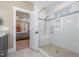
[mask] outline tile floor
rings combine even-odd
[[[43,55],[40,51],[36,52],[29,48],[21,50],[20,50],[15,53],[12,53],[8,54],[7,58],[8,57],[45,57],[45,55]]]
[[[42,46],[40,48],[51,57],[53,56],[54,57],[79,57],[79,54],[77,54],[73,52],[60,47],[53,44],[50,44]]]
[[[9,53],[7,57],[45,57],[45,55],[43,55],[40,51],[36,52],[29,48],[29,39],[25,40],[16,41],[16,52],[14,53]]]
[[[73,52],[60,47],[53,44],[49,44],[47,45],[46,45],[39,47],[51,57],[79,57],[79,54],[77,54]],[[23,47],[19,49],[19,51],[18,49],[16,53],[12,53],[8,54],[8,57],[45,57],[45,55],[43,55],[40,51],[36,52],[29,48]],[[26,41],[24,40],[23,40],[24,42]],[[20,43],[22,43],[21,41]],[[18,41],[18,43],[19,43],[19,42]],[[24,45],[24,44],[23,43],[23,45]]]
[[[16,41],[16,50],[19,51],[17,50],[22,50],[26,48],[29,48],[29,39],[25,39],[27,40],[22,40]]]

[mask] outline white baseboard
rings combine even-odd
[[[39,50],[45,57],[49,57],[44,51],[39,48]]]
[[[17,51],[13,48],[9,48],[11,49],[8,49],[8,53],[15,53]]]

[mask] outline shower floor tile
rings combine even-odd
[[[53,44],[47,44],[49,45],[40,46],[41,49],[51,57],[79,57],[79,54],[73,52],[66,49],[60,47]]]

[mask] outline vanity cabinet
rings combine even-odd
[[[3,57],[7,56],[8,48],[8,34],[6,34],[0,37],[0,57]]]

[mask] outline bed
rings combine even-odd
[[[20,40],[29,39],[29,33],[27,32],[16,32],[16,37],[17,39],[15,40]]]

